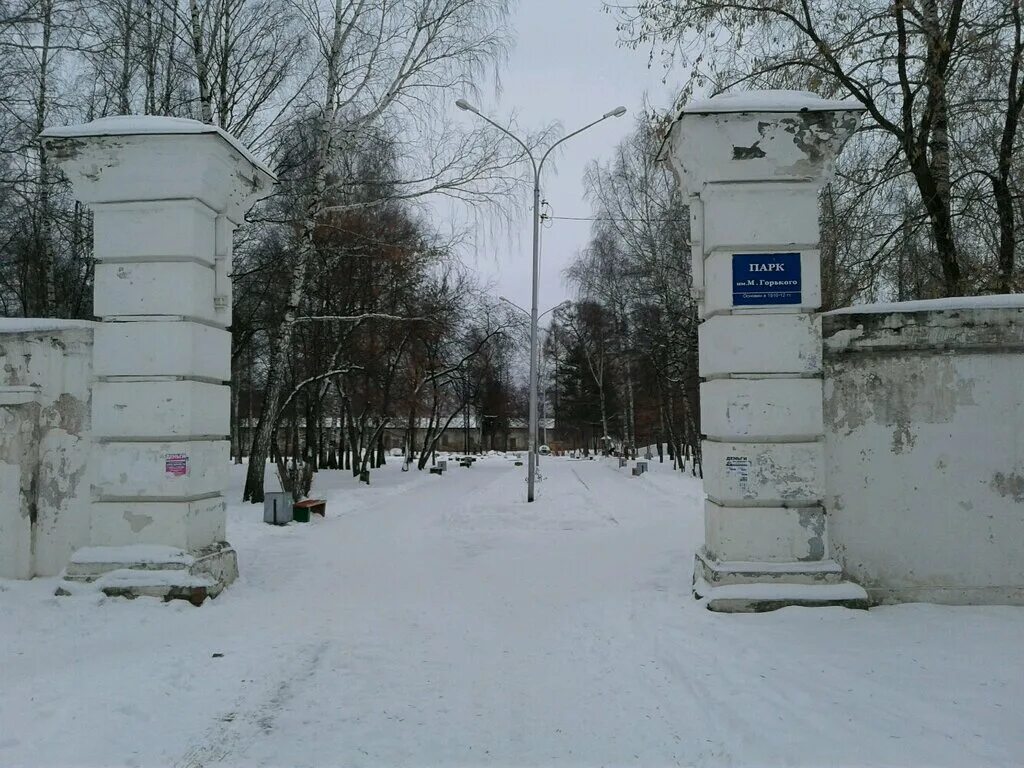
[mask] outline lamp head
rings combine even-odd
[[[458,99],[455,103],[460,110],[473,112],[474,113],[478,113],[477,108],[464,99]]]

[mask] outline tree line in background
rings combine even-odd
[[[235,239],[232,364],[233,453],[251,455],[245,498],[262,499],[265,460],[277,454],[310,466],[343,466],[361,474],[384,460],[385,435],[403,434],[402,447],[424,467],[444,432],[485,413],[493,431],[523,412],[522,325],[478,283],[457,257],[470,232],[442,225],[426,202],[448,199],[486,216],[512,209],[525,170],[519,150],[486,126],[464,128],[449,121],[451,96],[473,92],[473,82],[499,65],[510,44],[507,0],[0,0],[0,313],[7,316],[92,317],[91,220],[35,139],[43,128],[124,113],[188,117],[223,127],[265,157],[280,179],[275,195],[257,207]],[[1019,0],[648,0],[609,5],[623,41],[689,76],[679,102],[700,91],[784,87],[855,99],[867,111],[862,130],[848,146],[821,201],[824,308],[875,299],[909,299],[1018,290],[1021,207],[1020,114],[1024,101],[1022,20]],[[577,300],[556,312],[543,343],[545,417],[554,415],[565,446],[629,451],[665,444],[679,467],[701,472],[695,305],[690,295],[689,218],[684,194],[657,155],[671,117],[648,111],[607,161],[589,166],[584,183],[595,215],[590,240],[565,274]]]
[[[460,128],[448,121],[450,93],[473,93],[473,82],[501,62],[510,42],[507,0],[9,0],[0,4],[0,269],[0,314],[10,316],[92,317],[91,220],[36,139],[42,128],[124,114],[186,117],[218,125],[252,147],[280,177],[274,195],[250,213],[250,224],[236,235],[232,337],[232,439],[234,456],[251,455],[245,497],[257,502],[263,496],[263,469],[272,453],[311,465],[346,465],[359,474],[383,460],[383,433],[405,429],[408,452],[428,456],[455,415],[499,394],[509,401],[515,392],[510,373],[518,329],[456,257],[466,233],[432,220],[422,202],[445,197],[472,208],[501,211],[520,182],[516,153],[489,130]],[[323,423],[339,424],[326,438]]]
[[[593,164],[585,177],[595,217],[590,243],[566,274],[580,299],[571,311],[558,314],[548,341],[549,352],[565,361],[554,376],[560,426],[605,436],[634,447],[664,440],[695,473],[701,471],[695,305],[690,296],[688,212],[683,194],[655,159],[671,119],[694,94],[770,88],[805,89],[826,97],[850,97],[866,111],[862,128],[841,155],[835,180],[824,189],[820,204],[823,310],[874,300],[902,300],[1020,291],[1024,284],[1020,263],[1022,206],[1021,113],[1024,103],[1024,41],[1020,0],[645,0],[632,3],[606,2],[625,46],[648,50],[651,62],[665,65],[666,79],[682,71],[688,79],[670,116],[647,115],[607,164]]]
[[[826,309],[872,299],[902,300],[1019,291],[1024,284],[1020,264],[1022,206],[1021,113],[1024,102],[1022,11],[1020,0],[645,0],[631,3],[611,2],[605,8],[616,18],[624,44],[648,50],[652,59],[689,74],[678,107],[698,89],[714,93],[732,89],[798,88],[829,97],[850,97],[866,111],[862,129],[841,155],[836,178],[822,198],[823,297]]]
[[[609,162],[590,164],[584,182],[593,210],[592,238],[565,273],[577,297],[572,306],[556,313],[544,346],[545,361],[552,361],[550,386],[558,431],[598,447],[619,447],[629,456],[654,444],[660,453],[666,449],[678,468],[702,474],[697,365],[697,305],[691,296],[689,214],[677,183],[666,164],[657,160],[666,123],[653,115],[640,116],[631,134],[616,147]]]

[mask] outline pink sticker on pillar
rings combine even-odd
[[[165,455],[165,475],[172,477],[180,477],[188,475],[189,463],[188,455],[183,453],[175,453]]]

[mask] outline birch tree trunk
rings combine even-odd
[[[336,0],[335,21],[331,45],[328,53],[326,99],[317,133],[312,186],[300,232],[299,247],[290,277],[290,292],[281,324],[271,343],[271,354],[260,426],[251,455],[243,498],[257,504],[263,500],[263,465],[266,460],[271,431],[284,388],[284,370],[292,345],[295,323],[304,294],[309,262],[315,249],[314,237],[316,224],[322,212],[326,190],[326,171],[332,151],[332,139],[337,103],[340,53],[345,38],[343,0]],[[191,0],[194,10],[196,0]]]
[[[635,399],[633,379],[631,369],[627,361],[626,370],[626,404],[627,438],[631,451],[631,455],[635,458],[637,455],[637,441],[635,427]]]
[[[242,463],[242,447],[239,400],[237,375],[232,378],[230,388],[231,396],[231,451],[233,458],[233,462],[237,465]]]
[[[156,114],[157,110],[156,78],[159,43],[163,26],[163,18],[161,13],[159,19],[154,19],[154,0],[145,0],[145,81],[144,110],[146,114]]]
[[[120,79],[118,85],[118,93],[120,114],[126,115],[131,113],[130,97],[132,73],[132,56],[133,36],[135,21],[134,17],[135,11],[133,0],[124,0],[123,11],[123,37],[121,42],[123,47],[122,52]]]
[[[56,308],[55,264],[51,228],[52,214],[51,210],[49,165],[46,151],[39,141],[38,146],[38,190],[37,199],[40,217],[38,251],[38,276],[35,288],[37,306],[35,311],[38,316],[53,316]],[[51,39],[53,28],[53,0],[41,0],[40,6],[42,27],[39,55],[39,82],[37,94],[35,121],[35,135],[40,134],[45,127],[49,94]]]
[[[170,27],[168,31],[168,48],[164,79],[159,108],[159,112],[164,115],[171,113],[171,106],[174,93],[174,73],[176,69],[176,42],[178,38],[178,14],[172,10],[168,15]]]
[[[1010,293],[1016,290],[1015,271],[1016,242],[1014,198],[1010,184],[1016,136],[1024,103],[1024,87],[1020,83],[1020,73],[1024,51],[1020,2],[1013,0],[1010,7],[1014,33],[1007,87],[1006,110],[997,155],[997,170],[991,177],[999,225],[998,272],[996,291],[1003,293]]]
[[[199,97],[201,121],[210,124],[214,125],[211,88],[209,78],[209,56],[205,46],[204,33],[204,15],[199,6],[199,0],[189,0],[191,38]],[[259,500],[262,501],[262,487]]]

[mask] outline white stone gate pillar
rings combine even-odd
[[[68,581],[97,581],[107,593],[150,594],[198,600],[220,591],[237,573],[234,553],[225,540],[225,491],[229,461],[229,408],[231,293],[230,277],[232,232],[255,201],[269,194],[275,177],[236,140],[216,127],[190,120],[161,117],[112,117],[77,126],[47,129],[41,139],[72,182],[75,196],[93,209],[95,269],[94,313],[102,322],[95,330],[92,420],[95,447],[91,513],[91,546],[75,553],[65,575]]]
[[[668,159],[690,198],[694,289],[703,322],[699,329],[702,441],[706,490],[705,545],[695,562],[695,591],[714,611],[763,610],[790,604],[850,604],[867,599],[863,589],[843,579],[841,569],[829,556],[824,496],[824,432],[822,408],[822,364],[820,324],[813,313],[820,305],[818,191],[832,177],[834,160],[859,123],[860,107],[849,102],[827,101],[803,92],[771,91],[721,96],[687,106],[670,129]]]

